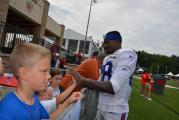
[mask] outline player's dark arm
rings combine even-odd
[[[113,94],[115,94],[111,83],[110,81],[98,81],[87,78],[84,77],[77,72],[72,69],[70,69],[70,72],[73,76],[77,82],[77,83],[92,89],[94,89],[98,91],[105,92]]]
[[[86,79],[82,81],[82,85],[83,85],[89,88],[94,89],[98,91],[105,92],[112,94],[115,94],[111,83],[110,81],[97,81],[85,78],[83,79]]]

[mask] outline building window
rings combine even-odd
[[[85,46],[85,54],[88,54],[89,53],[89,49],[90,41],[80,41],[80,45],[79,49],[81,53],[84,53],[83,50],[84,46],[84,42],[86,42]]]
[[[73,52],[76,52],[78,43],[78,40],[75,40],[69,39],[68,45],[68,49]]]

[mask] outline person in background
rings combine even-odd
[[[76,55],[75,53],[76,59],[76,64],[78,64],[78,66],[81,62],[81,58],[82,58],[80,51],[77,51]]]
[[[96,51],[94,52],[93,53],[91,57],[93,59],[95,59],[97,55],[98,57],[99,53],[100,52]]]
[[[62,78],[62,75],[60,69],[56,68],[58,69],[52,69],[50,73],[51,77],[50,81],[49,79],[50,84],[49,89],[52,89],[53,93],[53,97],[55,98],[56,97],[61,93],[59,92],[63,92],[63,89],[59,87],[60,82]]]
[[[63,78],[64,77],[66,73],[66,69],[65,65],[67,64],[67,59],[65,58],[61,58],[59,63],[59,67],[62,73]]]
[[[58,54],[60,47],[59,49],[59,44],[57,40],[56,40],[54,44],[52,45],[50,49],[51,57],[51,67],[56,68],[57,64],[57,62],[59,55],[58,57],[59,53]]]
[[[68,63],[69,62],[70,50],[68,48],[66,51],[65,57],[66,55],[66,62]]]
[[[0,79],[4,74],[4,68],[1,56],[0,58]]]
[[[145,70],[144,71],[141,75],[141,81],[140,79],[141,87],[140,96],[144,96],[147,100],[152,101],[151,96],[150,98],[151,90],[151,85],[150,80],[151,82],[151,77],[149,73]]]
[[[0,56],[0,78],[4,76],[4,67],[2,62],[2,58]],[[2,95],[1,89],[2,91],[2,87],[0,85],[0,100]]]

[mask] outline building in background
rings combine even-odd
[[[31,42],[39,44],[43,44],[41,39],[43,39],[47,38],[57,42],[60,46],[62,42],[63,38],[64,30],[65,26],[58,23],[49,16],[48,15],[49,8],[50,4],[47,0],[0,0],[0,31],[1,29],[0,36],[0,47],[9,47],[13,48],[16,43],[23,42]],[[12,46],[7,44],[12,43]]]
[[[89,37],[88,36],[86,41],[83,39],[85,39],[85,35],[83,35],[75,31],[70,29],[66,29],[64,33],[64,38],[62,43],[62,47],[65,49],[67,49],[74,53],[77,53],[79,50],[81,54],[85,57],[91,57],[91,56],[94,51],[99,51],[99,49],[95,43],[92,38]],[[84,42],[86,42],[85,48],[85,53],[83,53],[84,49],[83,51],[84,46]]]
[[[3,59],[5,70],[9,69],[8,68],[8,63],[9,55],[12,51],[15,45],[18,43],[30,42],[42,45],[47,48],[49,48],[54,44],[58,45],[60,47],[62,43],[63,39],[64,32],[65,26],[61,24],[58,23],[49,16],[48,15],[50,3],[46,0],[0,0],[0,55]]]

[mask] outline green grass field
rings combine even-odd
[[[167,80],[167,85],[174,86],[175,87],[179,87],[179,80]]]
[[[139,96],[140,86],[139,80],[135,79],[133,81],[133,89],[130,101],[129,100],[130,110],[128,120],[179,120],[179,90],[169,88],[165,88],[164,95],[159,95],[152,93],[151,96],[153,100],[151,101],[145,100],[144,97]]]

